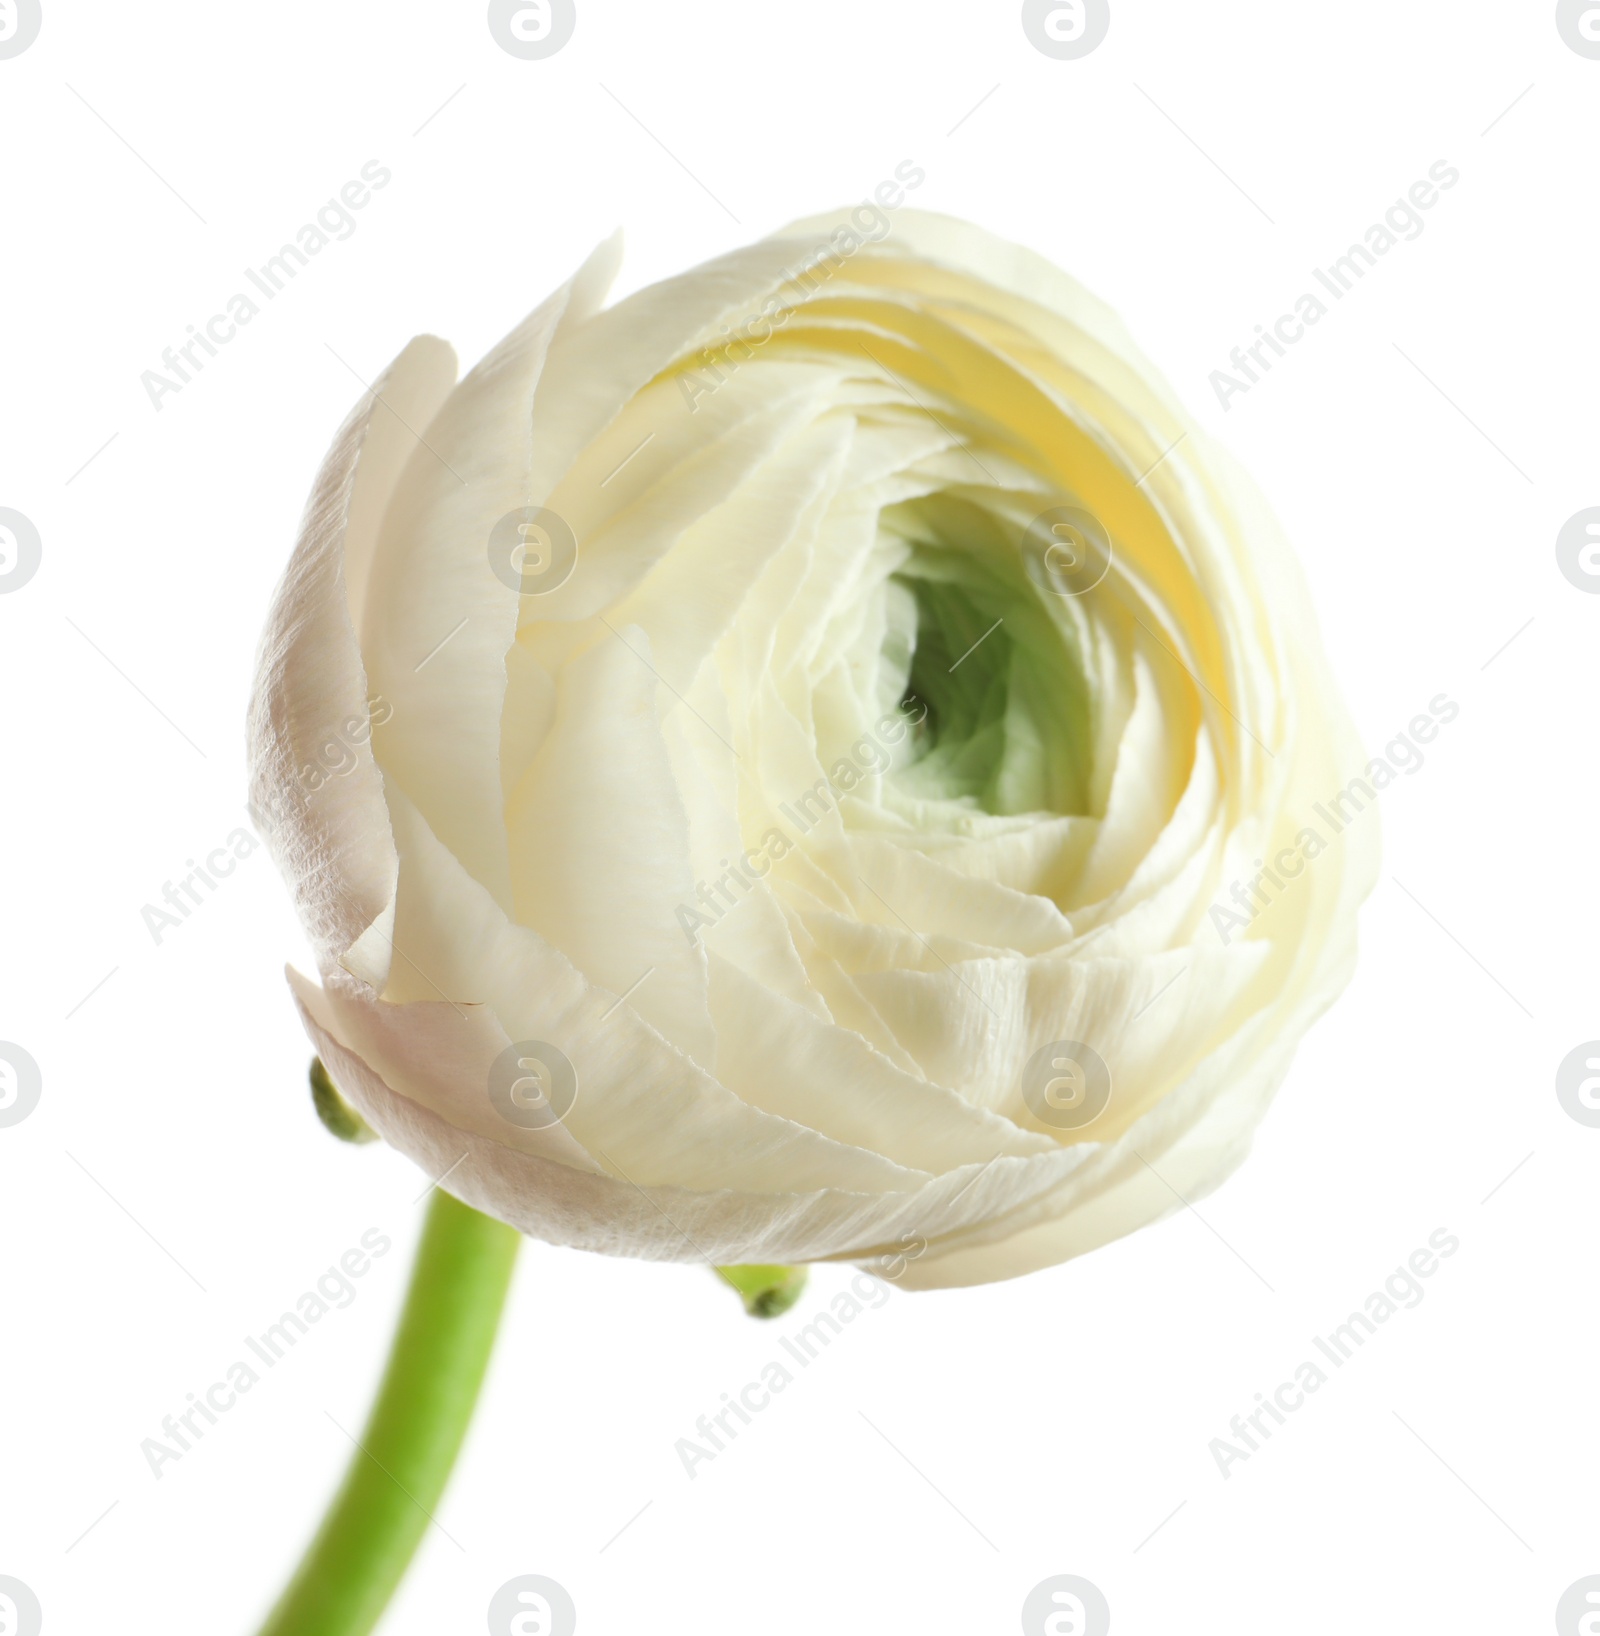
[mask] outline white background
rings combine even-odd
[[[444,334],[470,364],[619,223],[630,235],[624,291],[870,190],[907,158],[928,172],[915,203],[965,216],[1043,251],[1115,305],[1203,422],[1229,439],[1274,501],[1306,562],[1332,656],[1369,745],[1382,746],[1443,691],[1461,714],[1381,803],[1386,857],[1353,987],[1309,1038],[1244,1170],[1208,1202],[1087,1259],[994,1288],[888,1296],[691,1482],[673,1449],[850,1275],[824,1268],[800,1314],[761,1326],[704,1269],[626,1264],[528,1244],[475,1432],[386,1632],[475,1631],[504,1580],[537,1571],[570,1589],[584,1633],[1013,1632],[1027,1590],[1056,1572],[1095,1581],[1120,1632],[1542,1632],[1568,1584],[1600,1569],[1595,1266],[1600,1139],[1557,1105],[1556,1064],[1600,1030],[1594,837],[1599,605],[1556,571],[1557,528],[1600,497],[1597,445],[1600,65],[1566,49],[1548,4],[1117,0],[1107,42],[1076,63],[1036,52],[1011,4],[582,0],[573,41],[549,61],[518,62],[494,45],[480,4],[46,4],[38,42],[0,69],[0,504],[30,516],[45,542],[38,576],[0,602],[0,1030],[42,1065],[42,1103],[0,1141],[0,1569],[34,1588],[50,1631],[249,1632],[286,1575],[351,1449],[399,1301],[426,1178],[389,1150],[342,1148],[315,1122],[281,964],[310,961],[264,850],[157,947],[140,908],[243,823],[242,719],[256,636],[323,447],[361,388],[415,331]],[[284,1363],[158,1482],[139,1447],[372,1225],[397,1246]],[[1462,181],[1267,378],[1223,413],[1207,378],[1441,158]],[[139,379],[372,158],[394,181],[202,374],[154,411]],[[1208,1447],[1440,1226],[1461,1250],[1260,1452],[1222,1477]]]

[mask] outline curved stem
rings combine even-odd
[[[465,1435],[488,1363],[520,1241],[517,1232],[436,1190],[415,1260],[412,1279],[379,1392],[345,1478],[302,1562],[260,1631],[260,1636],[366,1636],[381,1615],[430,1523]]]

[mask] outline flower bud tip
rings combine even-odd
[[[713,1268],[721,1278],[739,1292],[749,1315],[760,1318],[776,1318],[791,1309],[804,1291],[808,1278],[808,1268],[804,1266],[760,1265],[720,1266]]]
[[[317,1114],[326,1129],[342,1141],[360,1144],[377,1140],[377,1134],[367,1123],[358,1111],[342,1097],[319,1058],[313,1057],[309,1077],[313,1103]]]

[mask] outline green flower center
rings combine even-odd
[[[953,802],[992,815],[1086,813],[1092,748],[1090,686],[1081,658],[1087,620],[1080,599],[1057,597],[1027,575],[1015,526],[960,495],[941,493],[886,509],[881,524],[913,546],[910,558],[891,579],[891,596],[901,598],[901,617],[885,645],[884,663],[904,676],[904,708],[915,717],[926,711],[908,759],[892,776],[901,794],[916,800]]]

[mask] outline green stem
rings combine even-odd
[[[380,1617],[430,1523],[465,1435],[487,1366],[520,1242],[518,1233],[438,1190],[430,1207],[404,1308],[378,1395],[341,1486],[292,1580],[261,1629],[260,1636],[366,1636]]]

